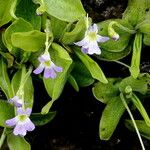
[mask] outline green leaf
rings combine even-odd
[[[54,100],[56,100],[60,95],[67,80],[70,66],[72,64],[72,60],[67,52],[64,48],[59,45],[55,43],[52,44],[52,49],[50,49],[52,58],[53,58],[55,64],[62,67],[63,68],[63,72],[62,73],[58,73],[56,78],[54,79],[50,79],[52,78],[47,79],[43,78],[44,84],[47,91],[50,97]]]
[[[148,77],[144,76],[144,73],[142,76],[142,74],[136,79],[135,80],[132,76],[124,78],[121,82],[119,86],[119,88],[120,92],[124,93],[125,92],[125,88],[128,86],[130,86],[132,89],[132,91],[138,92],[142,94],[146,94],[148,90],[148,81],[147,83]]]
[[[25,32],[33,30],[33,29],[32,25],[28,22],[21,18],[19,18],[19,19],[13,22],[6,30],[4,34],[3,38],[5,45],[8,49],[10,51],[12,51],[13,46],[12,44],[11,37],[13,33],[20,32]]]
[[[112,100],[108,102],[108,103],[105,108],[102,114],[102,116],[100,121],[99,132],[101,141],[102,140],[109,140],[117,126],[118,123],[125,110],[125,108],[120,98],[120,96],[112,98]]]
[[[127,20],[132,26],[136,26],[139,22],[142,22],[145,17],[149,12],[147,12],[147,8],[148,10],[150,7],[150,1],[148,0],[129,0],[128,2],[128,6],[125,11],[123,15],[123,19]]]
[[[150,37],[150,34],[144,34],[143,43],[148,46],[150,46],[150,39],[149,41]]]
[[[34,90],[32,82],[32,79],[30,75],[27,75],[28,73],[25,68],[25,66],[22,66],[22,70],[18,70],[13,77],[11,83],[13,89],[15,94],[16,94],[21,86],[23,86],[22,89],[23,87],[22,91],[23,89],[24,99],[25,107],[28,108],[32,108],[34,97]]]
[[[108,83],[108,82],[103,72],[97,63],[93,60],[87,55],[81,52],[82,51],[78,48],[74,48],[76,49],[74,51],[79,58],[87,68],[90,72],[93,78],[98,80],[103,83]]]
[[[4,59],[0,58],[0,87],[5,94],[8,100],[9,99],[13,97],[13,91],[10,83],[10,79],[9,79],[7,71],[7,67],[4,61]]]
[[[10,150],[31,150],[31,147],[29,143],[22,137],[13,135],[14,134],[8,134],[7,136],[7,140],[8,146]]]
[[[115,55],[115,52],[120,52],[125,50],[125,49],[128,45],[130,40],[131,34],[130,34],[122,29],[118,27],[114,24],[114,26],[113,27],[116,32],[117,33],[118,33],[120,37],[118,41],[114,41],[113,39],[108,40],[108,41],[103,43],[99,43],[100,46],[103,50],[104,51],[114,52]],[[97,24],[99,28],[99,30],[98,34],[105,36],[108,36],[108,26],[110,23],[110,22],[114,21],[129,29],[132,29],[133,28],[130,24],[123,20],[119,19],[112,19],[114,20],[109,20],[103,21]],[[101,57],[101,55],[98,56]]]
[[[13,46],[19,48],[23,49],[25,51],[30,52],[34,52],[39,50],[44,49],[45,45],[45,42],[46,38],[45,33],[39,32],[41,31],[34,30],[33,31],[25,32],[21,32],[13,33],[11,36],[11,41]],[[28,44],[31,43],[33,44]]]
[[[5,1],[4,0],[0,0],[0,27],[9,22],[12,18],[10,12],[11,6],[13,2],[13,0],[9,0]]]
[[[44,115],[47,114],[52,106],[52,105],[55,100],[52,100],[50,101],[42,108],[41,113],[42,114]]]
[[[117,96],[120,92],[119,93],[119,88],[118,88],[120,81],[120,79],[114,78],[109,78],[108,80],[108,84],[106,84],[99,82],[95,84],[92,90],[93,94],[95,98],[103,103],[108,103],[112,98]]]
[[[140,135],[141,135],[149,140],[150,140],[150,127],[146,125],[148,124],[144,123],[146,122],[142,120],[135,120],[137,126],[140,133]],[[132,120],[125,120],[125,124],[128,129],[132,131],[135,131],[134,124],[133,126]]]
[[[75,79],[71,74],[70,76],[69,74],[68,81],[77,92],[79,91],[79,87]]]
[[[85,11],[80,0],[73,0],[75,1],[69,0],[65,1],[59,0],[44,0],[38,3],[42,4],[41,8],[42,10],[40,11],[45,11],[50,15],[55,17],[61,20],[69,22],[73,22],[80,19],[80,18],[85,16]]]
[[[91,75],[89,71],[84,64],[80,61],[73,61],[75,62],[74,65],[73,69],[71,73],[71,74],[75,79],[77,83],[80,87],[85,87],[91,85],[94,81],[94,80]]]
[[[101,59],[99,60],[104,59],[108,61],[109,59],[110,61],[113,60],[119,60],[125,57],[131,52],[132,46],[130,45],[126,47],[123,51],[119,52],[113,52],[105,50],[102,49],[102,52],[100,56],[98,55],[96,55],[96,58]]]
[[[85,33],[86,29],[86,23],[85,18],[83,18],[79,20],[71,31],[65,32],[62,39],[62,42],[67,45],[67,44],[71,44],[76,41],[80,41],[83,37]]]
[[[37,5],[32,2],[32,0],[20,0],[20,1],[16,8],[15,15],[18,17],[20,17],[29,22],[33,25],[34,29],[40,30],[41,28],[41,16],[38,16],[36,13]]]
[[[52,31],[54,38],[59,39],[60,39],[63,33],[66,28],[67,24],[67,22],[63,21],[51,16],[51,20],[50,18],[51,22],[51,25]]]
[[[7,120],[14,117],[14,107],[8,103],[6,102],[8,101],[0,100],[0,126],[5,127],[6,127],[5,122]]]
[[[57,112],[50,112],[46,114],[34,113],[33,112],[31,116],[30,117],[30,118],[35,125],[36,126],[41,126],[46,124],[50,122],[50,120],[51,122],[54,117],[55,117],[56,113]]]
[[[141,33],[137,33],[135,37],[133,48],[133,51],[131,63],[131,67],[129,69],[132,77],[133,76],[135,78],[137,78],[140,72],[140,60],[141,56],[142,44],[142,34]]]

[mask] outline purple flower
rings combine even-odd
[[[29,131],[33,131],[35,128],[35,126],[31,121],[29,117],[31,113],[32,109],[28,108],[25,110],[21,109],[23,108],[18,108],[17,111],[17,116],[11,119],[7,120],[6,121],[6,125],[12,127],[14,127],[13,134],[14,132],[14,136],[15,135],[25,136],[28,130]]]
[[[62,72],[63,68],[62,70],[62,67],[56,66],[51,60],[49,53],[45,53],[38,58],[38,59],[40,63],[40,64],[33,72],[33,73],[38,74],[40,74],[44,69],[44,77],[47,78],[56,78],[57,75],[56,72]]]
[[[22,98],[21,100],[18,96],[14,96],[14,97],[8,100],[8,103],[14,104],[14,106],[18,107],[22,107],[23,103]]]
[[[89,27],[89,28],[85,33],[85,34],[84,38],[80,41],[73,44],[83,47],[81,48],[82,52],[92,55],[90,54],[101,54],[101,51],[98,45],[98,42],[105,42],[110,39],[109,38],[109,37],[102,36],[97,34],[98,32],[98,28],[96,24],[93,24],[93,25]]]

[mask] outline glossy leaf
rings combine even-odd
[[[8,146],[10,150],[31,150],[31,147],[29,143],[22,137],[13,135],[14,134],[8,134],[7,136],[7,140]]]
[[[63,34],[62,42],[67,45],[68,44],[73,44],[73,42],[78,41],[80,41],[84,36],[86,29],[86,23],[85,18],[80,19],[78,22],[77,22],[75,26],[71,31],[65,32],[64,36]]]
[[[123,15],[123,19],[128,20],[126,21],[130,22],[131,25],[136,26],[138,23],[143,21],[147,12],[146,10],[150,8],[150,1],[148,0],[141,0],[143,1],[139,0],[129,0],[128,2],[128,6],[125,11]]]
[[[100,139],[103,140],[109,140],[116,128],[118,123],[119,123],[119,121],[125,110],[125,108],[120,98],[120,96],[116,97],[115,97],[110,101],[109,102],[106,106],[102,114],[102,116],[100,122],[99,131]]]
[[[142,76],[142,74],[136,79],[135,80],[132,76],[124,78],[121,82],[119,86],[119,90],[123,93],[124,93],[126,87],[129,86],[132,88],[132,91],[138,92],[142,94],[146,94],[146,93],[148,89],[148,81],[147,83],[148,77],[147,78],[145,73],[145,75],[143,74]]]
[[[71,74],[70,76],[69,74],[68,81],[77,92],[79,91],[79,87],[75,79]]]
[[[85,55],[82,51],[81,53],[81,50],[77,48],[75,49],[74,50],[74,51],[79,58],[83,63],[84,64],[91,74],[91,75],[93,78],[98,80],[103,83],[108,83],[108,82],[104,74],[99,65],[86,54]]]
[[[111,78],[109,79],[108,80],[108,84],[106,84],[99,82],[95,84],[92,90],[94,97],[98,100],[104,103],[107,103],[119,94],[119,86],[118,88],[120,80],[120,79],[115,78]]]
[[[5,127],[6,127],[5,121],[9,119],[14,117],[14,107],[8,103],[6,102],[8,101],[0,100],[0,126]]]
[[[25,51],[30,52],[34,52],[39,50],[44,49],[45,45],[45,42],[46,38],[45,34],[39,31],[35,30],[27,32],[21,32],[13,33],[11,36],[11,41],[13,46],[19,48],[23,49]],[[29,44],[30,43],[32,44]]]
[[[10,13],[11,6],[13,2],[13,0],[9,0],[5,1],[6,0],[0,0],[0,27],[9,22],[12,18],[11,14]]]
[[[36,10],[37,8],[36,4],[33,3],[32,0],[20,0],[20,1],[16,8],[15,14],[18,18],[20,17],[27,21],[31,23],[34,28],[35,29],[40,30],[41,28],[41,16],[39,16],[36,14]]]
[[[115,32],[119,34],[120,37],[118,41],[114,41],[113,39],[108,40],[108,41],[103,43],[99,43],[100,47],[104,50],[103,51],[115,52],[119,52],[124,51],[127,46],[128,46],[131,36],[131,34],[130,34],[122,29],[121,29],[114,24],[113,29],[114,27]],[[97,24],[99,28],[99,32],[98,32],[99,34],[104,36],[108,36],[108,25],[109,25],[111,21],[115,21],[129,29],[132,29],[133,28],[130,24],[123,20],[115,19],[113,20],[109,20],[103,21]],[[101,55],[98,56],[101,57]]]
[[[149,126],[144,122],[146,121],[140,120],[135,120],[137,126],[140,133],[140,135],[141,135],[149,140],[150,140],[150,126]],[[132,131],[135,131],[134,124],[133,126],[132,120],[125,120],[125,124],[128,129]]]
[[[91,75],[89,71],[84,64],[80,61],[73,61],[75,62],[74,65],[73,69],[71,73],[71,74],[75,79],[77,83],[80,87],[85,87],[90,85],[95,82],[94,81],[94,80]]]
[[[13,92],[10,82],[9,75],[8,77],[6,62],[5,64],[4,59],[0,58],[0,87],[5,94],[7,98],[8,99],[12,97],[13,96]]]
[[[40,126],[44,125],[48,123],[55,117],[56,113],[57,112],[50,112],[48,113],[44,115],[45,114],[36,113],[32,113],[32,116],[31,114],[30,118],[32,121],[36,126]]]
[[[28,22],[21,18],[19,18],[19,19],[13,22],[6,30],[4,34],[4,38],[5,46],[9,49],[7,50],[11,51],[13,47],[12,44],[11,37],[13,33],[20,32],[25,32],[33,30],[33,29],[32,25]]]
[[[73,22],[79,20],[80,18],[85,16],[85,11],[80,0],[73,0],[75,1],[69,0],[65,1],[59,0],[45,0],[41,1],[37,0],[39,1],[36,0],[37,3],[41,4],[40,8],[38,9],[41,13],[45,11],[50,15],[55,17],[61,20],[69,22]]]
[[[129,69],[132,77],[133,76],[135,78],[137,78],[140,72],[140,61],[141,57],[142,43],[142,34],[141,33],[137,33],[135,37],[133,48],[132,58],[131,63],[131,67]]]

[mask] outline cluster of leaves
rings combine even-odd
[[[5,137],[7,137],[7,142],[10,149],[13,150],[31,149],[29,143],[27,143],[23,137],[13,135],[12,130],[5,125],[5,121],[15,116],[15,111],[13,106],[6,102],[15,95],[19,88],[23,84],[23,90],[26,107],[32,108],[34,100],[34,87],[32,83],[33,74],[32,73],[24,80],[30,69],[30,67],[37,67],[39,63],[37,58],[44,52],[45,48],[46,35],[45,31],[47,18],[50,22],[49,29],[49,37],[51,44],[49,48],[49,52],[54,62],[63,68],[63,72],[59,73],[55,79],[48,78],[47,79],[40,75],[36,77],[43,81],[46,90],[50,98],[50,100],[42,109],[40,113],[32,113],[31,119],[35,125],[43,125],[52,120],[56,113],[49,111],[54,101],[58,99],[61,94],[66,83],[68,81],[76,91],[79,91],[79,87],[85,87],[91,85],[96,81],[100,81],[94,85],[93,92],[96,98],[102,102],[107,104],[102,115],[100,123],[100,138],[106,140],[110,138],[118,123],[125,109],[122,99],[125,99],[129,104],[131,100],[143,117],[145,121],[137,121],[137,123],[142,135],[149,138],[150,133],[146,131],[149,129],[149,118],[142,104],[138,98],[137,95],[144,99],[149,96],[149,92],[150,76],[147,74],[140,74],[140,57],[143,44],[150,46],[149,40],[150,36],[149,30],[150,26],[149,17],[150,19],[150,2],[147,0],[130,0],[122,19],[114,19],[108,20],[98,23],[100,35],[109,36],[109,28],[120,35],[118,42],[111,39],[105,43],[101,43],[102,53],[101,55],[95,55],[95,59],[102,59],[108,61],[114,61],[119,60],[127,56],[133,48],[131,64],[129,68],[130,76],[124,79],[118,78],[106,78],[105,75],[97,62],[90,56],[81,52],[80,48],[74,46],[74,42],[81,40],[84,36],[87,29],[87,25],[85,19],[86,13],[80,0],[68,0],[64,1],[60,0],[10,0],[6,1],[0,0],[0,83],[0,87],[6,96],[5,100],[0,100],[0,126],[5,127],[0,142],[0,148]],[[126,124],[130,129],[133,129],[133,125],[131,121],[127,119]],[[114,22],[113,26],[110,27],[110,22]],[[90,17],[88,22],[91,22]]]

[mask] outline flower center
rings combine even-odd
[[[18,118],[19,116],[19,121],[23,122],[25,119],[26,121],[27,115],[19,115]]]
[[[88,35],[89,40],[95,41],[97,37],[97,36],[96,32],[89,32]]]
[[[44,64],[45,66],[49,67],[51,65],[51,61],[45,61]]]

